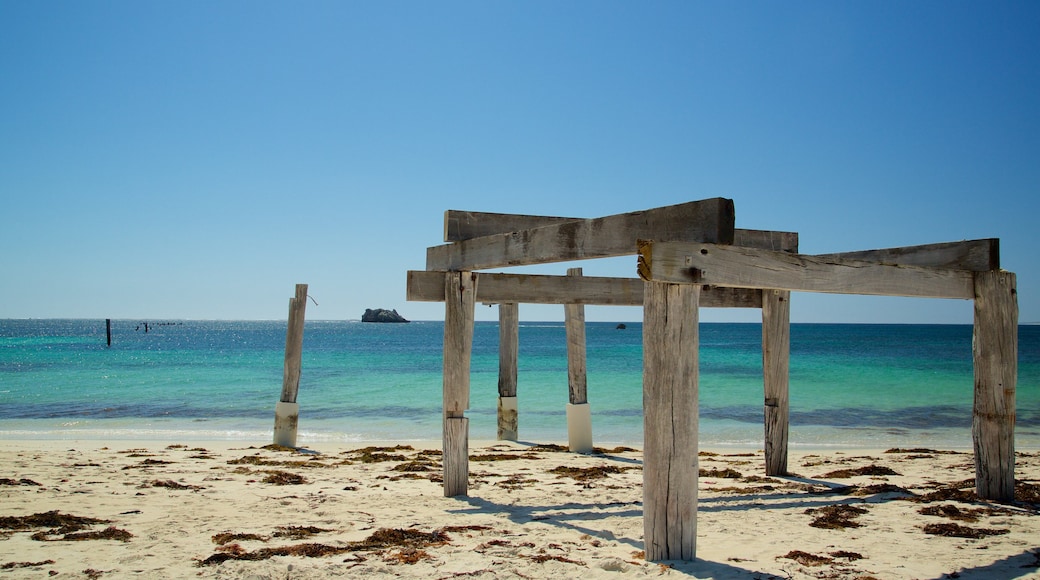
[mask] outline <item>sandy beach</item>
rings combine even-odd
[[[0,575],[12,578],[332,578],[565,578],[680,577],[709,578],[1040,578],[1040,452],[1017,454],[1018,501],[1011,506],[982,502],[974,498],[972,454],[928,449],[793,452],[789,477],[764,477],[762,452],[701,450],[700,463],[697,562],[647,563],[642,555],[641,452],[628,448],[604,449],[593,455],[570,454],[558,447],[495,442],[471,443],[469,498],[444,498],[441,487],[439,443],[289,450],[226,442],[195,444],[77,441],[0,441]]]

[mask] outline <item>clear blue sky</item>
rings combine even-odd
[[[357,319],[367,307],[395,308],[411,320],[443,319],[443,305],[405,301],[406,270],[425,268],[425,247],[440,244],[444,209],[597,217],[711,197],[734,198],[738,227],[799,231],[804,254],[1001,237],[1002,265],[1018,274],[1022,322],[1040,322],[1040,2],[610,2],[282,2],[0,1],[0,318],[284,319],[295,282],[310,283],[309,319]],[[793,321],[971,323],[971,302],[795,294]],[[560,274],[578,264],[589,274],[635,276],[635,257],[528,269]],[[588,308],[589,320],[641,320],[639,309]],[[562,307],[523,306],[522,319],[562,320]],[[758,313],[705,309],[701,320],[757,320]],[[495,319],[495,309],[478,306],[478,319]]]

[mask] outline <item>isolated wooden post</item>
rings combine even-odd
[[[108,347],[112,346],[111,345],[111,319],[106,319],[106,342]]]
[[[569,402],[566,409],[569,448],[572,453],[590,453],[593,448],[590,407],[587,398],[586,353],[586,332],[584,306],[580,304],[565,304],[565,323],[568,359],[568,374]],[[582,268],[570,268],[567,272],[568,276],[581,277]]]
[[[463,414],[469,407],[470,383],[470,371],[474,322],[475,292],[474,278],[470,272],[448,272],[445,276],[445,306],[443,376],[444,429],[443,434],[443,476],[444,496],[449,497],[466,495],[468,490],[468,419]]]
[[[646,561],[694,560],[696,551],[696,521],[698,474],[698,327],[699,285],[646,282],[644,294],[644,318],[643,337],[644,347],[643,392],[644,424],[644,465],[643,474],[644,546]]]
[[[766,476],[787,475],[789,421],[789,370],[790,348],[790,291],[764,290],[762,294],[762,350],[763,354],[765,452]]]
[[[275,411],[274,444],[289,447],[296,447],[299,411],[297,399],[301,369],[302,347],[308,284],[297,284],[295,288],[295,297],[290,299],[283,374],[283,385],[280,399]]]
[[[518,441],[518,406],[517,402],[518,364],[518,331],[519,327],[517,303],[503,303],[498,305],[499,311],[499,368],[498,389],[499,393],[497,418],[498,422],[497,436],[498,440]]]
[[[1016,405],[1015,398],[1017,378],[1018,334],[1018,311],[1016,277],[1014,273],[999,270],[975,273],[975,288],[973,351],[975,383],[974,393],[973,432],[976,474],[976,492],[981,498],[1002,501],[1012,501],[1014,497],[1014,467],[1015,463],[1014,434]]]

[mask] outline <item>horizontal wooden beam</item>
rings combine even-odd
[[[814,256],[825,260],[838,259],[858,260],[888,264],[903,265],[973,271],[994,271],[1000,269],[999,250],[999,239],[981,239],[974,240],[852,252],[834,253]]]
[[[470,271],[492,268],[609,257],[635,254],[637,239],[675,240],[732,244],[734,236],[734,207],[731,199],[715,198],[671,206],[592,219],[561,222],[521,231],[484,236],[455,243],[428,248],[426,270]]]
[[[638,279],[489,273],[476,273],[476,301],[486,303],[567,304],[626,306],[639,306],[643,304],[644,281]],[[701,307],[761,308],[762,292],[756,289],[705,287],[701,294]],[[444,281],[445,271],[409,271],[407,278],[407,299],[411,301],[443,302],[445,298]]]
[[[444,217],[444,242],[459,242],[476,238],[519,231],[581,220],[585,218],[522,215],[454,210],[446,210]],[[794,232],[784,232],[735,228],[733,245],[796,253],[798,249],[798,234]]]
[[[652,281],[826,293],[974,299],[973,274],[967,271],[884,264],[874,262],[818,257],[723,245],[676,242],[641,242],[638,269],[641,278]]]

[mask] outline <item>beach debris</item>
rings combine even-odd
[[[139,469],[173,464],[175,462],[153,459],[146,459],[139,464],[123,466],[121,470]],[[128,455],[128,457],[132,457],[135,455]]]
[[[1018,481],[1015,485],[1015,500],[1021,502],[1040,506],[1040,485],[1028,482]]]
[[[824,529],[840,529],[861,527],[861,524],[853,520],[859,516],[868,513],[867,509],[860,507],[847,504],[838,504],[819,508],[808,508],[804,513],[810,515],[814,515],[814,519],[809,525],[813,527]]]
[[[491,454],[472,455],[469,457],[470,461],[479,462],[505,461],[514,460],[519,460],[523,459],[528,460],[540,460],[541,458],[536,455],[525,453],[521,454],[509,453],[489,453]]]
[[[269,474],[261,480],[263,483],[267,483],[275,485],[299,485],[308,483],[308,480],[304,477],[300,475],[285,471],[277,470],[272,470],[264,472]]]
[[[55,563],[55,561],[50,559],[38,562],[10,562],[0,565],[0,570],[8,570],[22,568],[30,568],[50,565]]]
[[[5,486],[41,486],[41,484],[30,479],[24,478],[17,479],[9,478],[0,478],[0,485]]]
[[[109,520],[64,514],[56,510],[27,516],[0,516],[0,529],[19,531],[28,530],[36,528],[52,528],[70,532],[82,530],[98,524],[108,524]]]
[[[142,484],[137,488],[144,488],[155,487],[179,490],[185,490],[198,491],[206,488],[202,486],[183,484],[170,480],[160,480],[156,479]]]
[[[110,526],[100,531],[85,531],[67,532],[62,529],[43,531],[37,532],[31,535],[31,539],[38,541],[78,541],[104,539],[110,539],[125,542],[129,542],[133,536],[130,532]]]
[[[822,566],[833,562],[833,558],[826,556],[821,556],[798,550],[792,550],[786,554],[777,558],[789,559],[793,560],[804,566],[813,567]]]
[[[707,469],[701,468],[699,471],[699,477],[713,477],[720,478],[739,479],[743,477],[743,474],[730,468],[723,469],[713,468]]]
[[[886,466],[872,464],[861,468],[843,469],[834,471],[818,476],[819,478],[830,479],[844,479],[859,476],[899,476],[900,474]]]
[[[631,467],[621,467],[620,466],[594,466],[585,468],[565,466],[559,466],[548,471],[548,473],[556,474],[558,478],[569,477],[580,482],[586,482],[592,480],[605,478],[612,474],[619,474],[635,468]]]
[[[980,539],[989,536],[1009,534],[1010,530],[1006,529],[996,529],[974,528],[953,523],[941,523],[939,524],[926,524],[922,529],[927,534],[948,537],[955,537],[973,539]]]

